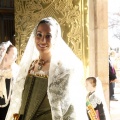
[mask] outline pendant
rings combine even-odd
[[[41,70],[42,69],[42,65],[39,65],[38,68],[38,70]]]

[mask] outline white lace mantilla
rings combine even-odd
[[[72,71],[74,75],[74,73],[71,68],[67,67],[63,67],[63,65],[58,63],[57,65],[53,66],[52,66],[50,74],[49,72],[48,83],[48,89],[47,94],[48,92],[48,98],[50,103],[52,115],[52,119],[55,120],[65,120],[64,116],[68,110],[70,108],[71,108],[69,112],[67,114],[66,119],[75,120],[79,120],[79,118],[82,118],[83,120],[87,120],[87,116],[85,113],[85,108],[86,110],[85,104],[85,100],[82,100],[82,97],[75,94],[78,92],[80,93],[80,91],[76,91],[77,86],[79,85],[79,86],[81,89],[80,82],[76,87],[72,84],[76,82],[75,81],[71,76],[71,73]],[[17,82],[15,86],[14,93],[12,96],[12,98],[8,114],[7,115],[6,120],[12,120],[12,117],[14,113],[19,113],[19,111],[21,104],[22,90],[23,92],[24,86],[25,78],[21,78],[21,80]],[[77,113],[77,109],[80,114],[76,115]],[[81,97],[81,99],[79,99],[77,98]],[[73,99],[70,98],[73,96]],[[79,108],[80,105],[80,110]],[[78,99],[78,102],[77,100]],[[76,104],[75,102],[76,101]]]
[[[93,107],[96,108],[98,103],[99,106],[101,103],[100,97],[99,99],[95,94],[96,93],[92,93],[89,97],[89,100]]]

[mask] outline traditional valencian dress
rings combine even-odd
[[[51,49],[51,55],[49,71],[44,72],[42,71],[37,72],[39,73],[35,73],[33,69],[31,69],[31,67],[36,65],[32,61],[40,57],[39,52],[36,48],[35,41],[35,34],[37,27],[32,32],[25,50],[20,63],[20,71],[17,78],[16,83],[16,87],[17,89],[13,91],[12,98],[13,98],[10,104],[9,111],[6,117],[6,120],[13,120],[13,115],[19,113],[22,117],[23,115],[23,120],[87,120],[86,107],[85,89],[83,83],[83,71],[84,71],[82,62],[81,61],[73,52],[64,41],[61,36],[61,31],[59,23],[53,18],[49,17],[42,20],[40,21],[46,21],[52,25],[54,30],[56,30],[55,35],[55,39],[53,41]],[[80,95],[76,94],[80,92]],[[31,62],[32,64],[30,68],[30,66]]]
[[[38,60],[34,60],[31,65],[27,76],[26,79],[22,96],[22,100],[21,107],[19,113],[20,117],[19,120],[52,120],[51,109],[55,109],[59,106],[54,106],[54,108],[51,108],[50,105],[48,98],[47,90],[48,86],[48,71],[44,72],[43,71],[35,72],[34,71],[35,64],[39,61]],[[64,120],[65,118],[67,119],[71,117],[72,118],[73,109],[72,105],[70,105],[67,112],[64,116]],[[57,84],[56,82],[53,86],[52,84],[52,87],[51,93],[56,95],[60,95],[61,94],[60,92],[64,93],[62,91],[62,90],[58,92],[52,88],[55,85],[56,87],[59,82],[60,82],[59,80]],[[52,103],[53,101],[52,105],[57,100],[57,96],[53,99]],[[63,80],[67,80],[66,79],[67,76],[63,77]],[[64,85],[66,85],[67,84],[62,81],[64,83],[63,88],[64,90]],[[64,102],[67,106],[67,101],[65,101]],[[63,97],[62,95],[61,97]],[[57,116],[56,114],[55,116]],[[56,117],[55,119],[57,119]],[[67,74],[67,71],[66,72]]]
[[[95,92],[90,93],[92,92],[90,92],[87,97],[88,98],[86,103],[88,116],[89,118],[89,120],[106,120],[106,119],[103,106],[102,101],[101,102],[100,98],[98,98],[95,94]]]
[[[12,70],[11,69],[3,70],[0,69],[0,120],[5,120],[5,117],[9,106],[10,98],[12,90],[12,81],[13,83]]]
[[[44,72],[43,71],[35,72],[34,71],[35,64],[39,61],[37,60],[35,61],[33,61],[30,67],[28,74],[26,78],[26,82],[25,83],[23,92],[22,97],[22,101],[20,110],[19,114],[21,115],[20,118],[20,119],[22,118],[24,120],[31,120],[29,119],[36,120],[52,120],[50,104],[49,103],[47,94],[48,78],[48,71]]]

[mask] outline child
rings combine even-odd
[[[88,77],[86,80],[86,88],[88,92],[86,105],[87,109],[87,113],[88,113],[89,120],[106,120],[105,113],[104,114],[103,104],[100,98],[96,96],[95,92],[96,88],[96,85],[97,81],[95,77]]]

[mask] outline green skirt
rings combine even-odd
[[[21,120],[52,120],[51,111],[49,103],[47,94],[48,78],[44,77],[40,77],[29,75],[28,75],[26,79],[22,96],[22,100],[21,107],[19,113],[21,116]]]

